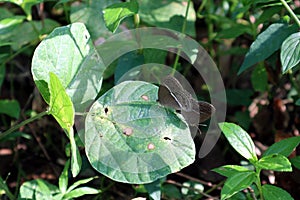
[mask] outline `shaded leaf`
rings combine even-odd
[[[294,67],[299,63],[300,59],[300,32],[298,32],[291,35],[284,41],[282,45],[281,50],[280,56],[282,65],[282,73],[286,73],[286,72]]]
[[[280,154],[286,157],[288,157],[297,146],[299,145],[300,141],[300,136],[296,136],[298,137],[291,137],[286,139],[280,140],[281,141],[275,143],[272,145],[264,152],[263,157],[273,154]]]
[[[0,114],[6,114],[11,117],[18,119],[20,114],[20,109],[21,111],[20,107],[19,102],[15,100],[0,100]]]
[[[254,89],[256,91],[264,92],[265,91],[268,89],[268,77],[267,72],[265,67],[261,65],[262,66],[256,66],[251,75],[251,82]]]
[[[297,156],[295,157],[290,160],[293,165],[294,166],[299,169],[300,169],[300,156]]]
[[[164,28],[168,28],[177,31],[181,32],[181,30],[184,20],[185,13],[187,8],[187,3],[184,1],[179,1],[167,0],[163,1],[143,0],[138,0],[139,6],[139,13],[141,20],[145,22],[150,25]],[[191,3],[190,9],[189,7],[187,22],[186,27],[186,32],[188,35],[195,36],[195,27],[196,13]]]
[[[289,193],[282,189],[278,187],[272,185],[266,184],[262,186],[262,190],[263,196],[265,200],[293,200],[293,199]]]
[[[255,147],[253,142],[251,138],[248,133],[239,126],[235,124],[231,123],[223,122],[225,123],[219,123],[219,126],[222,131],[229,142],[234,149],[242,156],[252,162],[253,162],[257,161],[257,157],[255,153]]]
[[[150,197],[154,200],[160,200],[161,198],[161,179],[159,179],[151,183],[145,184],[144,186],[148,193]]]
[[[78,4],[72,4],[71,7],[70,15],[70,19],[72,23],[79,22],[84,23],[88,30],[91,35],[91,37],[95,43],[96,46],[101,43],[106,39],[113,35],[111,31],[109,31],[105,25],[105,23],[102,10],[103,10],[107,7],[114,4],[115,3],[119,3],[122,1],[118,0],[103,0],[99,1],[94,0],[90,1],[84,1]]]
[[[242,73],[244,71],[253,65],[267,58],[280,48],[280,47],[285,39],[291,34],[297,31],[298,29],[297,25],[290,26],[286,24],[276,23],[271,25],[265,30],[265,31],[258,35],[256,39],[252,44],[249,51],[246,55],[245,59],[242,65],[239,70],[238,74]]]

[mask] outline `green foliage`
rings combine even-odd
[[[262,32],[252,44],[249,51],[246,55],[245,59],[240,69],[239,68],[239,73],[241,73],[253,65],[259,62],[264,60],[270,56],[277,50],[279,49],[287,37],[298,30],[298,26],[292,26],[282,23],[275,23],[270,26],[263,32]]]
[[[79,187],[80,185],[85,184],[91,181],[97,177],[82,179],[74,183],[68,187],[68,172],[70,164],[68,160],[63,171],[59,178],[59,187],[56,186],[42,179],[38,179],[26,182],[22,184],[18,198],[19,199],[31,199],[35,200],[44,199],[67,200],[83,196],[89,194],[96,194],[102,191],[87,186]]]
[[[178,0],[155,1],[151,0],[130,0],[126,1],[114,0],[61,0],[54,3],[42,0],[0,0],[0,88],[15,93],[13,81],[16,68],[23,72],[23,63],[15,62],[15,58],[33,57],[31,70],[34,82],[48,106],[48,110],[33,116],[18,124],[23,113],[21,106],[25,103],[14,99],[0,99],[1,119],[7,131],[1,132],[0,142],[9,142],[17,138],[31,139],[31,135],[20,129],[25,125],[47,114],[52,115],[66,134],[70,143],[66,145],[66,154],[69,158],[59,179],[57,186],[40,179],[25,182],[19,189],[18,199],[72,199],[88,194],[97,194],[106,191],[80,185],[92,182],[96,177],[81,179],[69,186],[70,179],[69,168],[73,177],[82,172],[83,163],[79,148],[84,147],[87,158],[94,169],[115,181],[136,184],[145,184],[143,192],[147,191],[152,199],[168,198],[181,199],[201,199],[205,193],[203,185],[192,181],[184,182],[181,189],[170,184],[163,184],[167,175],[178,171],[194,162],[196,153],[189,129],[182,115],[157,103],[157,86],[145,82],[131,81],[118,84],[124,74],[136,66],[151,62],[164,64],[172,57],[162,50],[154,49],[139,49],[123,55],[117,60],[105,60],[111,52],[122,51],[122,46],[131,45],[128,40],[97,46],[118,32],[140,26],[147,27],[152,26],[166,28],[186,33],[200,41],[214,59],[222,61],[221,56],[243,56],[248,50],[242,65],[235,63],[229,68],[229,75],[240,74],[258,63],[251,73],[251,83],[253,88],[231,87],[226,89],[228,106],[243,107],[243,111],[234,111],[233,118],[247,130],[250,126],[253,120],[245,109],[252,104],[254,96],[265,94],[270,101],[275,97],[274,91],[290,81],[289,100],[294,100],[294,105],[300,105],[299,68],[299,30],[300,22],[297,16],[287,3],[294,3],[290,1],[260,0],[250,1],[226,0],[218,2],[203,0],[196,11],[192,1]],[[292,166],[300,169],[300,156],[287,159],[300,142],[300,136],[282,140],[270,146],[259,159],[256,154],[254,143],[248,133],[237,125],[230,123],[221,123],[220,128],[231,145],[243,158],[250,162],[250,166],[226,165],[212,170],[228,178],[221,191],[221,199],[252,199],[253,197],[267,200],[280,199],[293,199],[290,194],[278,187],[266,184],[261,186],[260,174],[261,170],[292,172]],[[191,64],[197,62],[198,48],[192,42],[179,46]],[[83,112],[94,101],[85,119],[85,129],[79,130],[81,142],[74,129],[75,113]],[[180,43],[174,38],[162,37],[149,43],[158,44],[171,48],[177,47]],[[0,194],[5,193],[9,199],[17,199],[0,176]],[[49,10],[44,16],[40,4],[47,7],[52,5],[64,14],[50,18],[55,13]],[[182,62],[180,68],[184,75],[194,74],[191,68]],[[228,81],[230,86],[241,85],[233,79]],[[243,189],[255,190],[250,194],[244,195]],[[249,49],[245,45],[245,40],[253,42]],[[281,64],[279,68],[277,58],[279,51]],[[1,84],[10,82],[10,88]],[[32,15],[32,11],[38,11],[36,15]],[[29,109],[26,102],[24,109]],[[15,7],[11,7],[9,3],[15,4]],[[282,71],[277,74],[277,68]],[[0,94],[6,98],[7,94]]]
[[[230,144],[238,153],[251,162],[255,169],[256,170],[251,170],[241,166],[232,165],[228,165],[220,167],[213,170],[222,175],[228,177],[221,192],[221,199],[227,199],[231,197],[235,194],[244,189],[249,187],[252,183],[256,184],[259,190],[259,194],[260,198],[271,199],[276,199],[280,198],[287,199],[293,199],[290,194],[283,190],[277,187],[269,185],[265,185],[261,186],[260,178],[260,174],[261,170],[286,171],[292,171],[291,164],[287,157],[291,152],[299,143],[299,137],[290,138],[279,142],[270,147],[262,157],[258,160],[255,154],[254,150],[254,146],[253,142],[248,133],[244,131],[241,127],[232,123],[228,123],[224,122],[219,124],[220,128],[223,132],[226,138]]]
[[[125,18],[133,15],[138,13],[138,2],[137,4],[136,0],[132,0],[129,2],[119,3],[113,4],[110,6],[106,7],[103,11],[104,15],[104,19],[106,27],[112,32],[115,32],[120,24],[121,21]]]

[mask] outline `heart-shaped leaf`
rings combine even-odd
[[[178,171],[193,162],[195,157],[195,147],[187,125],[181,115],[177,115],[175,111],[163,107],[157,103],[157,97],[158,87],[149,83],[138,81],[125,81],[111,89],[93,104],[86,118],[85,127],[85,146],[86,154],[91,164],[96,170],[116,181],[140,184],[152,182],[171,173]]]
[[[68,95],[70,96],[75,108],[75,110],[81,112],[92,102],[100,90],[102,81],[102,75],[105,68],[104,64],[102,63],[98,54],[94,47],[88,31],[83,23],[76,23],[55,29],[46,39],[42,41],[36,49],[32,61],[32,70],[33,78],[38,88],[46,102],[49,103],[50,99],[48,86],[49,84],[49,72],[52,72],[56,74],[60,80]]]

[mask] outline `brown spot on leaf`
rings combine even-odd
[[[154,144],[150,143],[149,143],[147,147],[149,151],[150,150],[153,150],[155,148]]]
[[[133,129],[129,127],[128,127],[124,129],[123,132],[126,136],[128,136],[132,135],[133,131]]]
[[[146,101],[149,101],[149,97],[145,95],[142,95],[141,98]]]

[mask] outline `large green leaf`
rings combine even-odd
[[[219,123],[220,128],[231,145],[240,155],[252,162],[253,162],[257,161],[257,157],[255,153],[255,147],[253,142],[251,138],[248,133],[239,126],[235,124],[231,123],[223,122],[225,123]]]
[[[288,171],[288,172],[292,171],[291,163],[289,161],[286,157],[280,154],[270,154],[272,155],[265,156],[260,159],[256,164],[255,162],[255,166],[260,168],[261,169],[279,171]]]
[[[278,187],[272,185],[266,184],[262,186],[262,190],[263,196],[265,200],[293,200],[293,199],[289,193],[282,189]]]
[[[190,134],[189,129],[183,118],[174,111],[160,106],[157,102],[157,97],[158,87],[149,83],[138,81],[125,81],[111,89],[93,104],[86,118],[85,127],[85,146],[86,154],[92,166],[98,171],[116,181],[140,184],[152,182],[171,173],[178,171],[192,163],[195,157],[195,146]]]
[[[106,26],[111,32],[115,32],[119,25],[121,21],[125,18],[133,15],[138,13],[138,3],[135,1],[131,0],[130,2],[125,2],[113,4],[114,5],[109,6],[103,10],[104,15],[104,19]]]
[[[167,28],[181,32],[182,27],[187,7],[187,1],[182,1],[166,0],[162,1],[144,0],[138,0],[139,4],[139,13],[141,20],[151,25],[164,28]],[[188,13],[186,32],[188,35],[195,36],[195,26],[196,14],[193,6],[190,6]]]
[[[289,36],[283,43],[281,48],[281,52],[280,56],[282,65],[282,72],[284,73],[296,66],[299,63],[300,59],[300,31]]]
[[[278,153],[276,154],[280,154],[286,157],[288,157],[297,146],[299,145],[300,141],[300,136],[296,136],[298,137],[293,137],[281,140],[281,141],[275,143],[271,146],[264,152],[263,157],[273,154]]]
[[[46,39],[42,41],[36,49],[32,61],[32,72],[34,80],[38,88],[46,102],[49,103],[50,99],[48,86],[49,84],[49,72],[52,72],[56,74],[60,80],[68,95],[70,96],[75,108],[75,110],[81,112],[92,102],[97,95],[101,87],[102,79],[102,75],[105,67],[94,47],[87,30],[83,23],[76,23],[55,29]]]
[[[100,43],[105,39],[111,36],[112,36],[112,32],[109,31],[105,25],[105,24],[102,11],[107,7],[115,3],[119,3],[122,1],[118,0],[83,0],[83,1],[72,4],[71,7],[70,19],[72,23],[77,22],[81,22],[85,24],[88,30],[91,35],[92,40]]]
[[[294,25],[295,26],[290,26],[286,24],[280,23],[277,23],[270,25],[265,31],[260,34],[252,44],[248,53],[247,53],[244,61],[238,72],[239,74],[241,73],[253,65],[267,58],[280,48],[283,42],[290,34],[295,33],[298,29],[298,27]]]
[[[249,186],[254,182],[256,178],[256,174],[252,171],[248,172],[241,172],[234,175],[228,178],[224,184],[224,185],[221,192],[221,199],[226,199],[230,198],[230,197],[243,189],[247,188]]]

